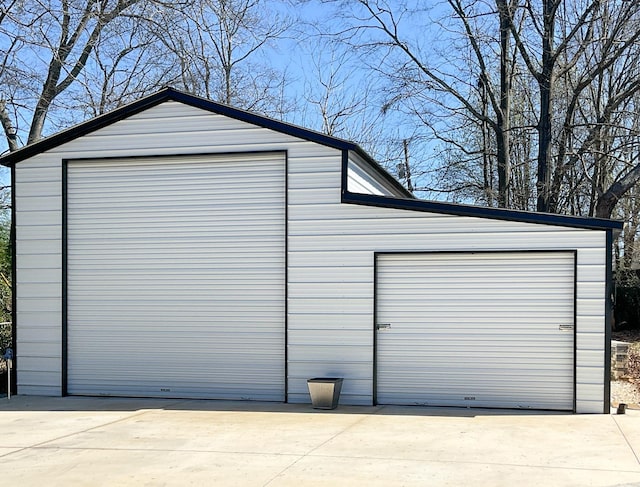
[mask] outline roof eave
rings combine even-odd
[[[0,157],[0,164],[10,167],[23,160],[56,147],[148,109],[166,101],[175,101],[289,135],[347,152],[351,151],[357,154],[364,160],[382,177],[405,197],[399,198],[351,193],[343,187],[343,202],[346,203],[466,216],[593,229],[620,231],[624,227],[622,222],[612,220],[491,208],[421,200],[417,199],[359,146],[351,142],[307,129],[218,103],[167,87],[153,94],[87,121]]]
[[[424,200],[395,198],[384,196],[345,192],[342,199],[343,203],[426,212],[500,220],[588,229],[620,231],[623,227],[623,222],[615,220],[545,213],[531,212],[526,211],[465,205]]]
[[[294,125],[267,118],[263,116],[189,94],[167,87],[153,94],[87,121],[74,126],[0,157],[0,164],[9,166],[33,156],[51,149],[141,112],[166,101],[176,101],[194,107],[290,135],[299,138],[321,144],[335,149],[353,151],[363,154],[365,153],[357,144]],[[366,156],[368,161],[372,161],[370,157]]]
[[[168,87],[153,94],[109,112],[101,115],[30,144],[10,153],[0,156],[0,164],[8,167],[18,162],[56,147],[130,116],[134,115],[170,99],[172,90]]]

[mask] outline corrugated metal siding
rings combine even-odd
[[[17,341],[18,393],[25,394],[56,395],[61,394],[61,323],[62,303],[61,278],[62,272],[61,249],[62,216],[60,195],[61,187],[60,163],[42,155],[23,162],[16,167],[15,189],[16,193],[15,207],[17,249],[16,256],[16,271]]]
[[[319,191],[312,191],[300,200],[290,192],[289,207],[289,335],[295,334],[299,351],[289,361],[289,401],[309,401],[304,378],[319,375],[344,376],[343,397],[345,403],[371,404],[373,391],[373,252],[416,251],[434,252],[453,251],[544,250],[577,250],[576,355],[576,411],[598,413],[603,411],[604,371],[605,256],[607,251],[605,232],[562,227],[464,217],[381,208],[337,204],[339,195],[334,198]],[[316,281],[327,283],[326,290],[321,294],[300,288],[298,284]],[[358,346],[341,338],[346,334],[360,333],[370,338]],[[335,184],[339,184],[339,157],[333,160]],[[317,177],[315,168],[307,167],[306,178],[309,182]],[[335,272],[327,273],[327,265]],[[330,169],[323,166],[323,175]]]
[[[58,298],[61,287],[61,159],[214,153],[236,151],[286,150],[288,154],[289,211],[289,300],[288,331],[289,335],[288,396],[291,402],[309,402],[306,379],[318,375],[345,376],[341,401],[346,404],[371,404],[373,389],[373,251],[511,250],[560,249],[577,250],[576,356],[577,412],[602,412],[604,383],[605,244],[605,232],[507,222],[341,204],[340,186],[342,157],[339,151],[206,112],[175,102],[167,102],[16,165],[17,195],[29,181],[47,182],[46,196],[17,197],[17,228],[51,224],[59,229],[54,236],[33,234],[30,240],[19,239],[17,261],[18,355],[34,358],[26,371],[17,360],[19,393],[60,394],[61,368],[45,369],[44,362],[61,354],[61,319],[59,311],[32,311],[32,304],[39,299]],[[27,294],[23,284],[39,282],[41,270],[50,281],[48,290],[42,295]],[[331,283],[321,294],[298,285],[315,282]]]
[[[495,253],[486,253],[382,254],[377,257],[377,322],[391,327],[377,331],[377,402],[384,404],[525,408],[573,410],[574,298],[574,253]],[[561,330],[560,325],[569,326],[568,330]]]
[[[85,161],[68,163],[67,189],[68,335],[68,393],[85,394],[272,400],[284,401],[285,339],[285,163],[283,153]]]
[[[18,390],[19,394],[60,395],[62,379],[62,324],[61,309],[44,309],[52,300],[59,301],[62,290],[62,160],[82,158],[130,157],[135,156],[218,153],[257,151],[288,151],[290,160],[294,158],[296,167],[290,168],[289,177],[300,180],[307,167],[316,167],[318,171],[333,175],[335,170],[330,163],[338,152],[323,146],[233,120],[176,102],[167,102],[16,164],[16,224],[18,232],[16,261],[17,269],[17,352]],[[36,294],[29,288],[32,283],[48,285]],[[34,193],[32,183],[47,183],[39,188],[42,194]],[[53,226],[57,229],[53,235],[50,228],[39,232],[40,225]],[[22,237],[26,231],[32,236],[27,239]],[[339,187],[335,187],[335,195],[339,197]]]
[[[604,373],[603,366],[605,296],[604,292],[606,244],[605,232],[523,223],[339,204],[339,194],[333,198],[322,191],[309,191],[301,200],[291,191],[289,201],[289,341],[295,339],[296,352],[289,355],[289,400],[293,402],[308,402],[305,378],[322,375],[346,377],[343,387],[343,403],[371,404],[373,396],[373,342],[374,276],[373,270],[374,252],[445,251],[577,250],[576,352],[577,356],[576,383],[576,407],[578,412],[603,412]],[[356,334],[369,339],[358,344],[342,338]],[[336,184],[339,184],[339,157],[334,160]],[[307,181],[315,178],[314,168],[307,167]],[[320,290],[308,285],[315,282],[325,283]]]

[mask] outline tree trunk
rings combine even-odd
[[[27,142],[29,144],[38,141],[42,136],[45,122],[51,102],[42,97],[38,102],[33,115]]]
[[[44,85],[33,114],[27,141],[27,145],[39,140],[42,136],[45,121],[50,107],[53,100],[57,94],[56,89],[61,75],[63,64],[66,60],[69,50],[60,48],[57,56],[53,55]]]
[[[497,141],[497,161],[498,183],[498,206],[504,208],[508,207],[510,202],[509,194],[511,173],[510,169],[509,152],[509,138],[508,133],[503,130],[496,130],[495,134]]]
[[[599,197],[596,206],[596,217],[605,218],[610,218],[617,203],[632,187],[640,181],[640,164],[638,164],[628,173],[624,177],[617,181],[606,191]]]
[[[483,191],[486,205],[490,207],[494,206],[493,183],[493,170],[491,162],[491,156],[489,152],[489,146],[488,141],[489,137],[487,120],[488,106],[486,87],[483,79],[480,77],[478,82],[481,98],[481,112],[482,116],[481,120],[482,142],[483,177]]]
[[[18,149],[19,147],[17,140],[16,132],[15,128],[12,123],[11,119],[7,111],[6,107],[6,103],[4,100],[0,100],[0,123],[4,131],[8,146],[10,152],[12,152]]]
[[[543,0],[543,17],[544,29],[542,41],[542,68],[538,78],[540,93],[540,109],[539,122],[537,127],[538,135],[538,153],[537,160],[538,164],[537,179],[537,189],[538,193],[537,204],[537,212],[548,212],[550,208],[549,201],[551,154],[552,124],[552,85],[554,65],[553,41],[555,33],[555,5],[554,0]]]
[[[406,186],[409,192],[413,193],[414,189],[411,173],[411,168],[409,154],[408,140],[404,138],[403,142],[404,160],[404,169],[406,184]]]
[[[511,58],[510,54],[511,44],[511,14],[506,0],[498,0],[497,3],[500,21],[500,112],[497,118],[499,129],[496,133],[497,137],[497,158],[498,180],[498,206],[504,208],[510,206],[510,194],[509,196],[511,174],[510,159],[510,120],[511,88]]]

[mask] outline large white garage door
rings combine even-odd
[[[377,402],[381,404],[412,404],[450,406],[522,408],[573,410],[574,395],[574,252],[502,252],[498,253],[384,254],[377,256],[377,353]]]
[[[272,400],[284,401],[285,351],[285,163],[283,154],[147,158],[120,160],[72,161],[67,166],[67,390],[69,394]]]

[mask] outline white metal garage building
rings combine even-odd
[[[619,222],[457,205],[416,200],[354,144],[164,88],[156,94],[3,157],[0,162],[12,168],[15,236],[14,320],[18,393],[42,395],[97,395],[237,399],[308,402],[306,379],[320,376],[344,376],[342,404],[409,404],[546,409],[608,413],[611,243]]]

